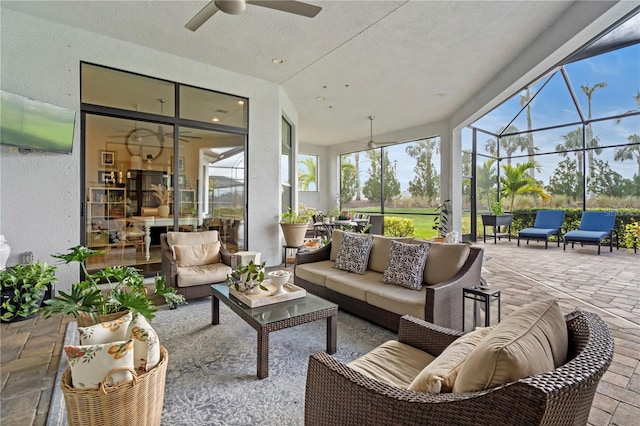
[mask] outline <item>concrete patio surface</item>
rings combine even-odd
[[[640,417],[640,253],[634,255],[633,250],[621,249],[612,253],[605,248],[599,256],[595,247],[589,246],[563,249],[551,244],[546,251],[543,243],[530,242],[517,247],[515,240],[509,241],[503,239],[496,244],[490,242],[477,244],[485,249],[484,275],[490,287],[501,290],[502,317],[525,304],[547,298],[557,298],[564,313],[579,308],[599,314],[612,329],[615,340],[615,355],[612,363],[599,384],[589,419],[590,425],[638,425]],[[71,319],[57,316],[46,320],[36,318],[21,322],[0,325],[0,349],[1,353],[0,376],[2,389],[0,395],[0,423],[4,426],[17,425],[45,425],[66,326]]]

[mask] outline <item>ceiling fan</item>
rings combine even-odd
[[[247,4],[264,7],[303,16],[311,18],[316,16],[320,12],[322,8],[314,5],[297,1],[261,0],[212,0],[197,13],[184,27],[194,32],[216,13],[221,10],[224,13],[235,15],[244,12]]]
[[[372,116],[367,116],[370,121],[370,139],[367,143],[367,148],[369,149],[373,149],[386,146],[394,144],[398,142],[375,142],[373,139],[373,121],[376,117],[371,115]]]

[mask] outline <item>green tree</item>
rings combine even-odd
[[[623,146],[616,148],[614,156],[614,160],[617,161],[633,160],[634,156],[638,167],[637,176],[640,176],[640,135],[634,134],[628,136],[629,145]],[[640,91],[639,94],[640,97]]]
[[[365,152],[370,161],[369,176],[363,187],[363,194],[369,201],[381,201],[381,180],[382,176],[380,164],[383,163],[384,175],[384,197],[385,201],[390,201],[400,194],[400,184],[393,171],[393,167],[389,161],[388,156],[384,155],[384,162],[381,161],[382,149],[374,149]]]
[[[610,165],[605,161],[595,159],[591,176],[587,177],[587,189],[590,193],[597,194],[608,195],[614,197],[622,198],[625,194],[626,180],[617,172],[611,169]]]
[[[305,156],[302,161],[298,161],[298,180],[301,191],[308,191],[310,187],[313,190],[317,190],[317,162],[315,156]]]
[[[356,195],[358,190],[359,182],[356,166],[343,157],[343,161],[341,165],[341,178],[340,201],[340,206],[352,200]]]
[[[519,130],[516,126],[510,125],[506,128],[498,132],[500,135],[507,134],[507,136],[502,136],[499,138],[501,150],[500,156],[507,159],[507,164],[511,164],[511,156],[518,150],[523,151],[527,150],[529,143],[528,137],[517,134]],[[491,152],[488,145],[487,145],[489,152]]]
[[[535,163],[527,162],[514,165],[508,164],[502,165],[503,174],[500,179],[500,188],[502,196],[510,199],[510,204],[509,211],[513,210],[514,199],[518,195],[526,195],[539,196],[544,204],[551,198],[544,190],[541,184],[531,177],[528,171],[535,167]]]
[[[417,160],[414,169],[414,178],[409,182],[408,191],[413,197],[425,199],[431,201],[439,196],[439,177],[433,162],[433,153],[439,153],[439,139],[435,138],[428,138],[430,139],[421,140],[406,147],[406,153],[411,157]]]
[[[582,197],[582,173],[577,167],[575,162],[568,158],[567,158],[559,162],[549,181],[549,185],[544,189],[552,194],[564,195],[575,201]]]

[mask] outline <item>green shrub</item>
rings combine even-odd
[[[413,237],[415,232],[414,220],[396,217],[384,216],[384,236],[407,237]]]
[[[640,223],[633,218],[631,218],[629,223],[626,224],[624,228],[624,233],[621,237],[621,245],[624,240],[624,245],[628,248],[634,248],[634,240],[637,245],[640,240]]]

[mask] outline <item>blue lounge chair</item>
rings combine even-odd
[[[579,229],[567,232],[564,236],[564,245],[563,250],[566,250],[566,245],[570,242],[573,249],[574,242],[598,244],[598,254],[600,254],[600,248],[603,240],[609,239],[610,252],[612,252],[614,237],[616,241],[616,248],[619,249],[619,241],[617,233],[614,228],[616,215],[615,211],[584,211],[582,214]]]
[[[538,241],[543,240],[545,241],[545,250],[548,246],[549,237],[553,235],[557,236],[557,245],[559,246],[561,235],[561,228],[564,218],[564,210],[541,210],[536,213],[536,215],[533,227],[525,228],[519,231],[518,236],[518,247],[520,244],[520,238],[526,239],[528,244],[530,239]]]

